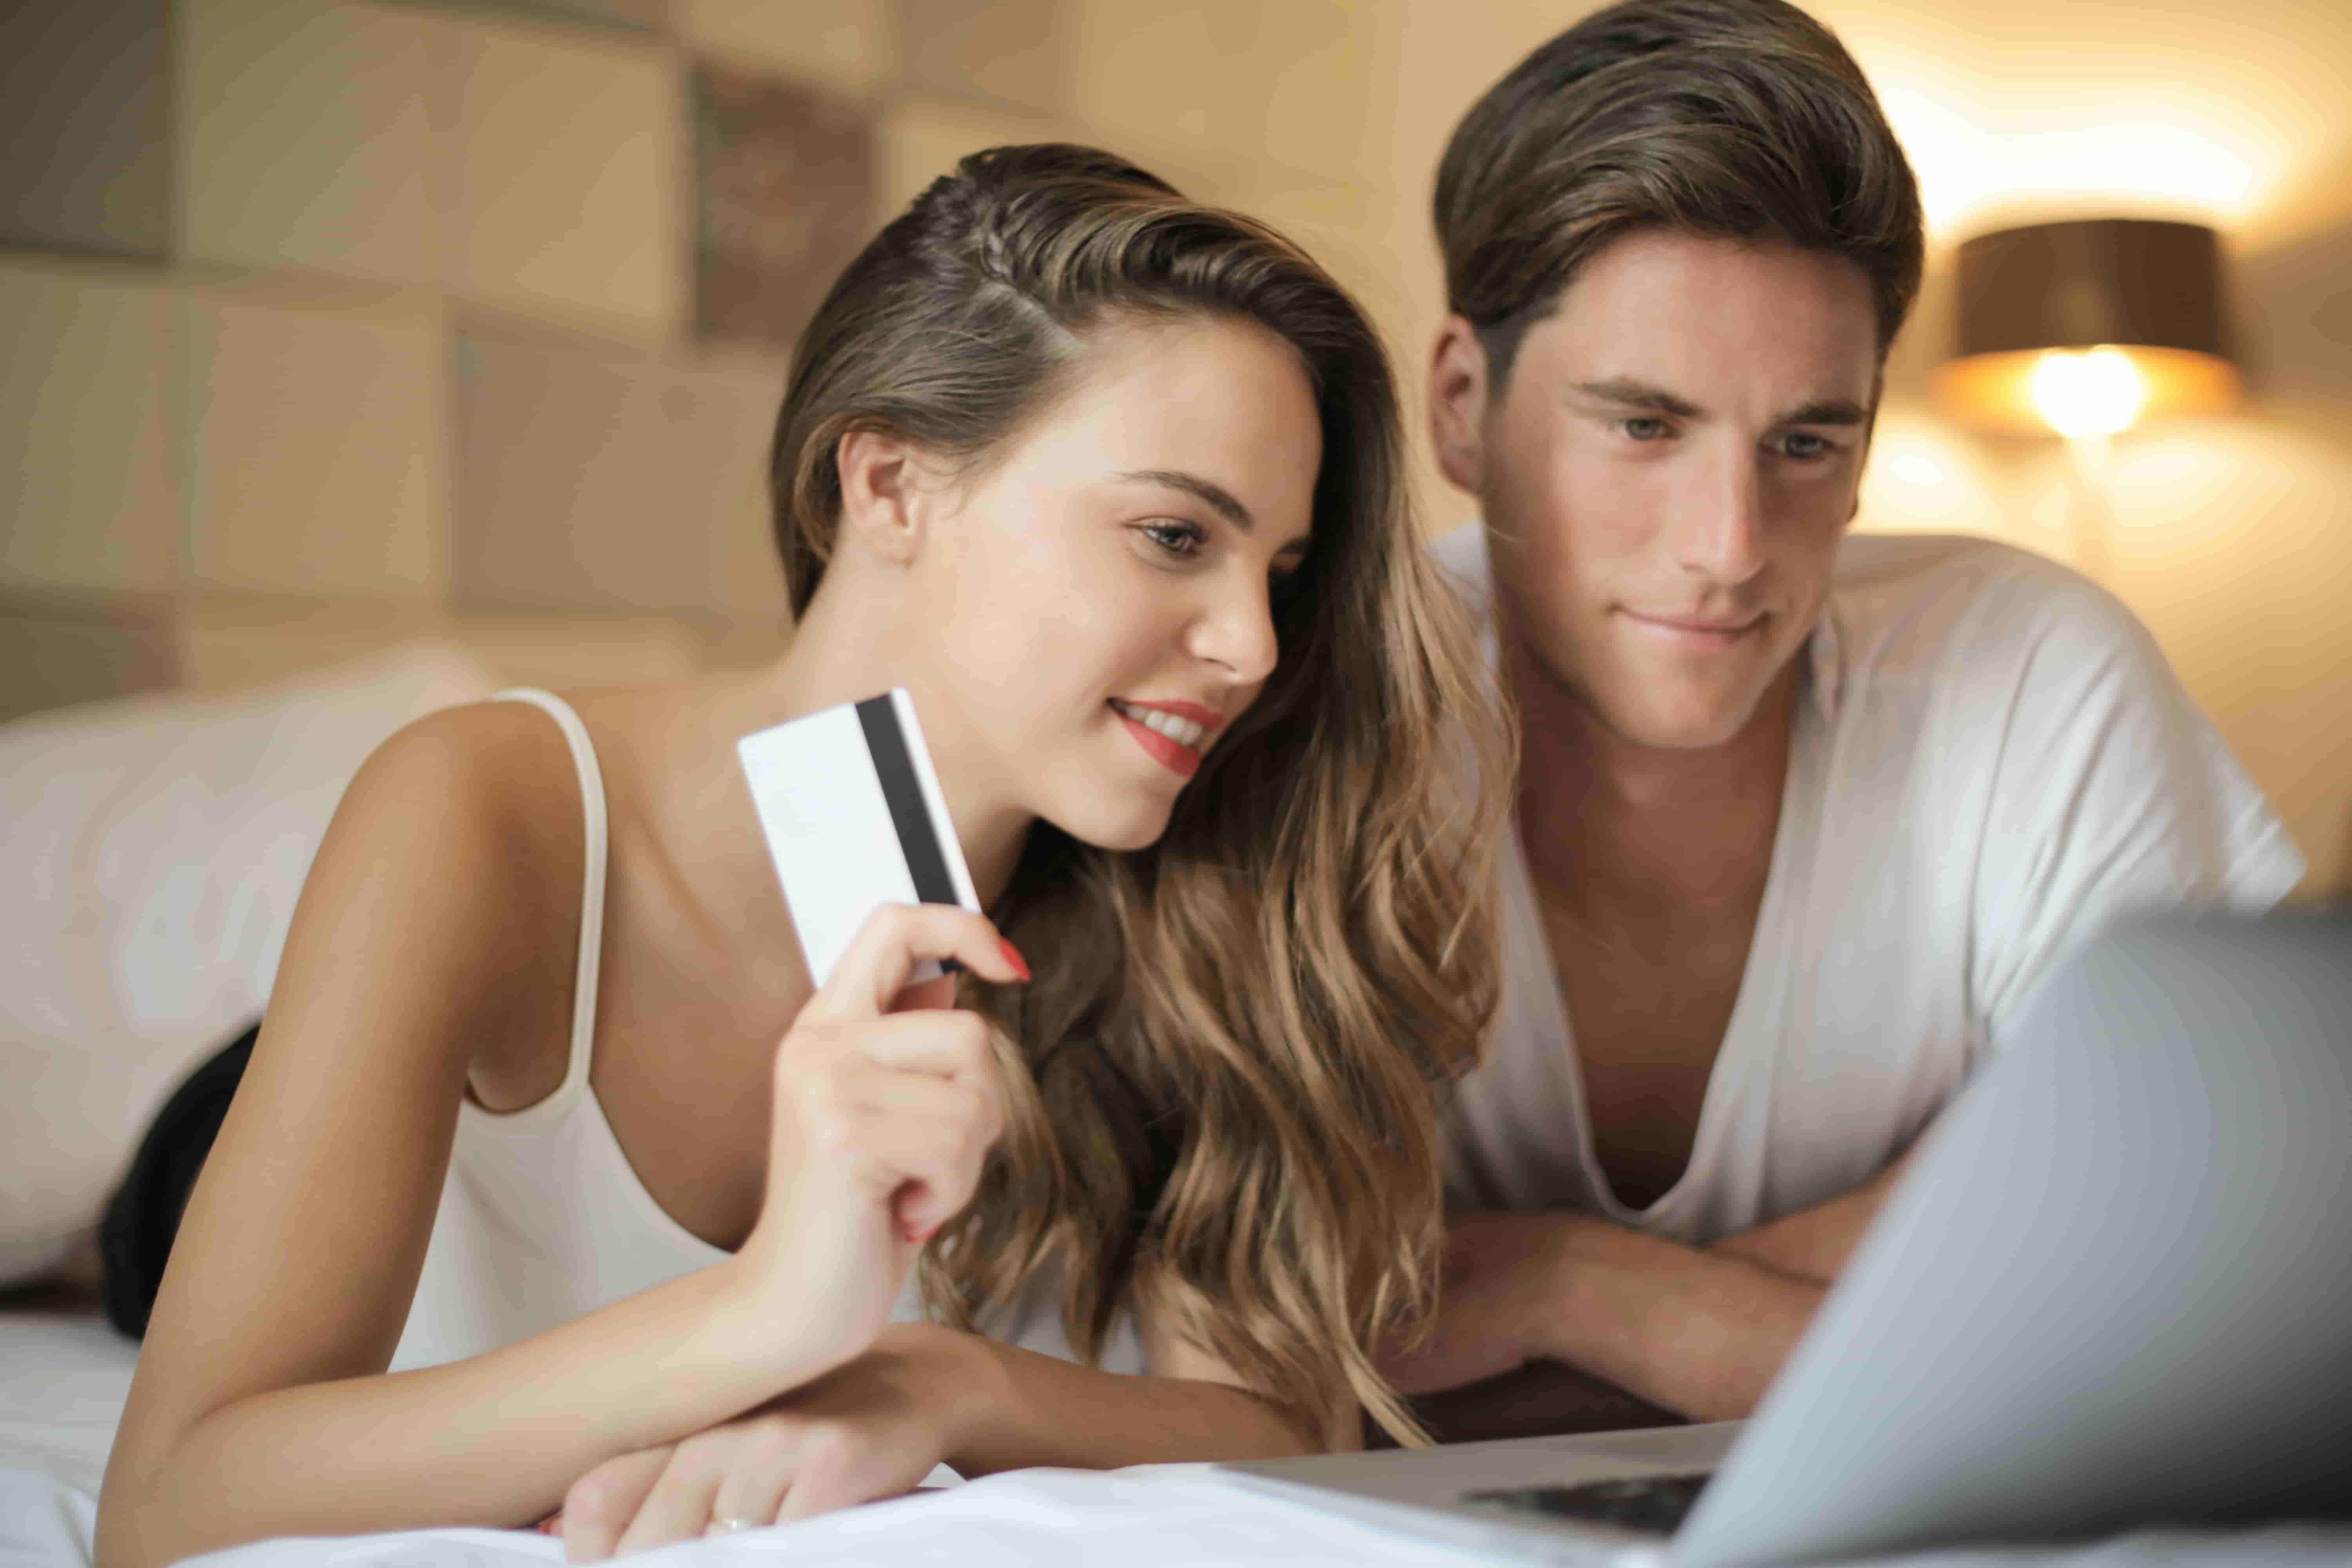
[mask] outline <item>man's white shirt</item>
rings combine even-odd
[[[1458,1207],[1580,1210],[1695,1245],[1824,1202],[1860,1185],[1903,1151],[2004,1037],[2021,1002],[2055,959],[2123,913],[2158,906],[2266,910],[2300,881],[2305,864],[2263,795],[2182,689],[2147,633],[2118,601],[2063,567],[1996,542],[1952,537],[1854,535],[1843,542],[1822,619],[1801,654],[1803,682],[1770,868],[1739,992],[1706,1088],[1689,1164],[1675,1184],[1646,1210],[1620,1205],[1595,1162],[1573,1036],[1515,821],[1501,858],[1503,990],[1480,1063],[1461,1084],[1448,1144],[1448,1197]],[[1478,621],[1491,671],[1497,648],[1484,529],[1473,522],[1433,546]]]

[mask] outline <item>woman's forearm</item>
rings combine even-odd
[[[281,1534],[341,1534],[427,1526],[523,1524],[554,1510],[571,1482],[604,1460],[699,1430],[826,1371],[862,1347],[828,1345],[817,1334],[788,1332],[730,1260],[653,1289],[535,1337],[466,1361],[426,1369],[304,1384],[246,1397],[204,1415],[146,1452],[120,1448],[110,1462],[96,1542],[100,1568],[144,1568],[203,1551]]]
[[[1103,1372],[1012,1345],[967,1335],[972,1373],[947,1462],[966,1477],[1034,1466],[1109,1468],[1133,1464],[1276,1457],[1320,1451],[1314,1436],[1264,1398],[1230,1384],[1187,1378],[1129,1375]]]

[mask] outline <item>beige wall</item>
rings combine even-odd
[[[698,62],[814,89],[870,132],[876,222],[965,150],[1010,140],[1072,137],[1124,151],[1202,196],[1254,210],[1298,236],[1363,296],[1399,351],[1416,442],[1423,357],[1443,306],[1425,198],[1443,142],[1469,100],[1528,49],[1590,7],[1575,0],[32,0],[0,16],[0,712],[152,685],[222,685],[421,635],[464,641],[520,676],[558,681],[635,679],[772,649],[785,632],[758,497],[760,450],[782,373],[780,345],[714,341],[696,331],[691,77]],[[1937,234],[1927,297],[1895,355],[1863,526],[1984,531],[2065,556],[2076,542],[2058,453],[1974,440],[1944,419],[1927,391],[1948,330],[1945,262],[1958,237],[2010,218],[2159,210],[2217,221],[2226,236],[2255,397],[2236,418],[2123,438],[2102,491],[2107,581],[2149,621],[2188,683],[2285,811],[2324,887],[2352,890],[2352,12],[2338,0],[1989,0],[1950,8],[1898,0],[1821,0],[1880,86],[1920,168]],[[1415,483],[1433,523],[1468,513],[1427,464]]]
[[[1381,237],[1392,186],[1375,144],[1395,67],[1393,8],[1318,0],[1159,7],[1109,0],[21,0],[0,21],[0,715],[151,687],[227,685],[419,637],[465,643],[519,678],[559,683],[646,679],[775,648],[788,630],[759,488],[787,345],[714,332],[696,300],[697,72],[713,68],[815,95],[869,147],[873,176],[850,246],[966,151],[1009,141],[1077,139],[1125,151],[1208,199],[1263,213],[1305,238],[1371,298],[1391,287]]]

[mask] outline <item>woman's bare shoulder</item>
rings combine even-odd
[[[299,982],[358,952],[397,953],[418,982],[457,990],[500,1013],[543,992],[566,998],[584,872],[583,811],[579,779],[563,733],[546,713],[525,702],[486,702],[440,710],[408,724],[380,745],[351,782],[312,865],[289,940],[287,978]]]
[[[549,714],[527,701],[491,700],[441,710],[413,721],[382,742],[352,780],[336,816],[337,830],[362,830],[381,850],[407,843],[412,836],[432,837],[446,854],[466,856],[476,880],[492,888],[522,886],[550,873],[576,883],[581,870],[583,812],[582,784],[565,734]]]

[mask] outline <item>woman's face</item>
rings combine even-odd
[[[913,570],[940,722],[933,745],[964,793],[1052,821],[1081,840],[1113,848],[1142,847],[1163,833],[1176,797],[1229,725],[1256,697],[1278,658],[1271,600],[1305,555],[1322,447],[1316,404],[1297,351],[1254,323],[1196,320],[1117,327],[1090,337],[1078,384],[940,503]]]

